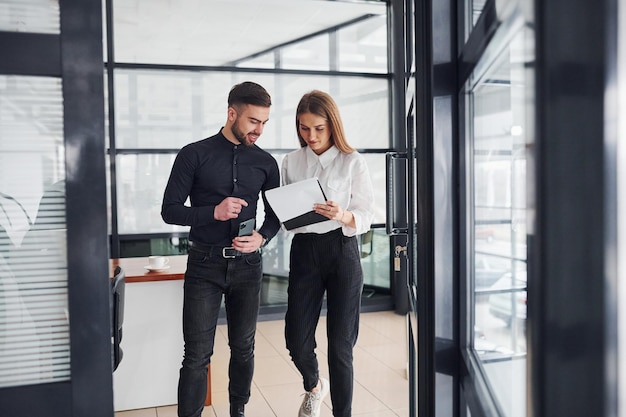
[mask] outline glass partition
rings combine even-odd
[[[161,217],[161,205],[164,191],[176,154],[160,154],[125,154],[117,156],[117,178],[116,185],[118,206],[125,208],[119,213],[117,222],[119,233],[126,234],[169,232],[175,232],[188,231],[188,227],[165,224]]]
[[[266,65],[254,65],[263,68],[283,68],[317,70],[334,70],[387,73],[387,59],[386,2],[376,1],[343,2],[335,1],[287,0],[199,2],[195,0],[178,0],[174,2],[161,2],[157,8],[152,0],[141,0],[131,2],[113,1],[115,58],[117,62],[149,64],[217,66],[246,66],[264,61]],[[281,52],[278,56],[258,58],[271,51]],[[336,35],[340,41],[333,40]]]
[[[114,102],[107,131],[110,157],[108,161],[111,214],[110,224],[112,257],[145,256],[152,254],[186,254],[188,227],[166,225],[160,215],[163,192],[176,154],[184,145],[216,134],[225,123],[228,92],[233,85],[250,79],[264,86],[272,96],[271,116],[257,145],[273,154],[280,166],[284,154],[299,147],[295,124],[295,108],[301,96],[314,88],[329,92],[338,104],[349,143],[363,153],[368,164],[375,191],[375,222],[378,228],[385,223],[385,153],[391,144],[390,83],[388,66],[387,3],[379,1],[347,2],[301,0],[283,0],[206,3],[184,0],[156,7],[150,0],[132,2],[113,2],[113,47],[116,61],[107,65],[107,99]],[[381,228],[361,237],[366,284],[376,293],[390,291],[388,239]],[[270,279],[286,278],[291,235],[280,232],[264,250],[265,275]],[[261,224],[265,212],[260,199],[256,224]],[[292,16],[308,16],[305,22]],[[238,22],[237,30],[232,29],[233,21]]]
[[[619,116],[618,125],[618,151],[616,168],[617,172],[617,199],[619,208],[617,218],[618,229],[617,234],[618,243],[617,248],[617,277],[626,277],[626,213],[623,209],[626,205],[626,118]],[[618,23],[618,69],[617,73],[618,93],[618,108],[615,114],[622,114],[626,109],[626,7],[619,7]],[[620,399],[619,410],[619,417],[626,417],[626,360],[620,360],[618,373],[619,383],[618,395]],[[617,319],[618,329],[618,351],[623,352],[626,345],[626,307],[622,301],[617,305],[618,315]],[[626,300],[626,282],[620,278],[617,290],[619,300]]]
[[[482,12],[485,6],[486,0],[469,0],[470,6],[465,10],[468,10],[468,15],[470,23],[471,23],[468,29],[468,34],[476,23]]]
[[[272,106],[269,120],[259,141],[259,146],[264,149],[296,149],[299,145],[295,128],[295,108],[301,96],[312,89],[321,89],[333,95],[341,111],[343,123],[351,145],[360,149],[389,147],[389,91],[387,79],[382,77],[310,75],[304,74],[264,74],[252,72],[197,72],[181,70],[120,70],[116,70],[115,81],[116,148],[121,149],[178,149],[186,144],[216,134],[224,124],[226,115],[226,98],[232,85],[247,80],[252,80],[264,86],[272,96]]]
[[[0,183],[0,388],[70,380],[70,364],[65,193],[65,154],[63,132],[63,104],[60,79],[22,76],[0,76]]]
[[[530,138],[529,121],[532,99],[532,86],[529,81],[525,64],[527,52],[523,30],[519,30],[513,40],[494,57],[485,74],[481,75],[469,96],[471,135],[470,174],[471,218],[472,253],[470,259],[473,293],[470,297],[473,311],[473,348],[481,362],[483,371],[491,392],[506,417],[525,417],[526,351],[526,222],[527,218],[526,183],[526,143]]]
[[[3,0],[0,6],[0,31],[19,32],[50,34],[60,34],[60,21],[59,0]]]

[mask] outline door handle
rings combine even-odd
[[[408,161],[406,152],[388,152],[386,155],[386,176],[387,180],[386,185],[386,233],[391,236],[396,235],[404,235],[408,234],[408,226],[407,175],[408,170],[407,165]]]

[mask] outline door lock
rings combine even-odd
[[[401,252],[406,258],[407,247],[398,245],[395,247],[394,258],[394,271],[399,272],[401,269],[400,256]]]

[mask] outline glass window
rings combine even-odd
[[[54,34],[60,34],[60,19],[59,4],[58,0],[4,0],[0,5],[0,31]]]
[[[223,66],[233,66],[265,52],[292,44],[286,61],[298,68],[315,69],[328,69],[328,42],[311,38],[310,43],[300,41],[315,34],[333,31],[365,16],[386,16],[387,10],[386,2],[347,2],[300,0],[275,0],[269,1],[245,0],[233,2],[199,2],[195,0],[178,0],[174,2],[155,2],[151,0],[139,0],[131,2],[114,1],[114,17],[115,57],[118,62],[184,65]],[[363,47],[374,38],[361,35]]]
[[[351,22],[313,37],[275,48],[271,51],[235,62],[238,67],[274,68],[308,70],[357,72],[366,73],[388,73],[387,28],[386,14],[369,16],[356,22]]]
[[[626,204],[626,118],[620,116],[617,121],[618,125],[617,164],[617,196],[619,209],[617,215],[618,228],[617,233],[617,277],[626,277],[626,213],[623,208]],[[618,28],[618,68],[617,72],[618,94],[618,108],[615,114],[623,114],[626,109],[626,7],[619,7]],[[622,301],[626,299],[626,283],[624,279],[618,279],[618,298],[621,302],[617,303],[618,315],[617,321],[618,325],[618,351],[623,352],[626,345],[626,307]],[[626,417],[626,360],[620,359],[619,363],[618,378],[620,404],[619,417]]]
[[[491,11],[495,12],[496,19],[500,22],[505,21],[513,12],[516,6],[525,2],[521,2],[518,0],[496,0],[492,2],[488,2],[487,0],[466,0],[465,15],[465,39],[466,41],[475,25],[484,13],[487,5],[489,4]],[[482,32],[480,36],[485,36]]]
[[[248,80],[262,84],[273,96],[270,117],[258,145],[272,153],[280,166],[284,154],[300,146],[295,129],[295,110],[300,97],[315,88],[330,93],[337,102],[350,144],[364,153],[374,185],[376,202],[375,223],[385,223],[385,152],[391,144],[389,79],[387,65],[387,4],[378,1],[354,2],[272,0],[267,2],[247,0],[240,2],[201,3],[191,0],[181,0],[173,4],[157,4],[148,0],[114,2],[115,56],[118,62],[142,64],[142,68],[113,68],[114,102],[114,146],[109,146],[115,170],[115,202],[109,201],[115,214],[110,230],[120,243],[120,256],[143,256],[154,253],[171,254],[185,252],[187,227],[165,225],[160,215],[163,192],[177,151],[187,144],[216,134],[225,123],[228,92],[233,85]],[[367,285],[389,290],[389,239],[373,232],[362,240]],[[280,233],[264,250],[265,275],[276,277],[287,276],[291,235]],[[259,203],[257,222],[262,223],[265,208]],[[358,72],[365,75],[338,75],[337,71]],[[167,64],[168,68],[149,68],[154,64]],[[292,16],[308,16],[305,22]],[[258,70],[288,70],[274,73]],[[227,67],[239,67],[241,71],[231,71]],[[222,67],[214,69],[192,65]]]
[[[469,19],[471,23],[470,30],[475,25],[483,10],[486,2],[486,0],[470,0],[469,15]]]
[[[340,109],[347,135],[352,146],[359,148],[388,148],[390,143],[389,112],[389,92],[387,79],[347,76],[304,75],[214,72],[165,71],[157,70],[118,70],[115,75],[116,119],[116,147],[122,149],[178,149],[186,144],[216,134],[224,124],[226,115],[226,98],[232,85],[247,80],[252,80],[264,86],[271,94],[273,103],[269,120],[258,145],[266,149],[294,149],[299,146],[295,128],[295,109],[301,96],[312,89],[321,89],[333,95]]]
[[[379,154],[365,153],[363,155],[367,163],[374,190],[375,211],[374,216],[373,223],[384,224],[386,220],[386,193],[387,181],[385,165],[385,154]]]
[[[500,53],[479,80],[469,96],[472,153],[470,164],[472,171],[470,176],[472,225],[471,231],[473,252],[471,259],[473,282],[474,349],[480,359],[492,393],[507,417],[525,416],[526,352],[526,219],[527,215],[526,186],[526,143],[531,139],[528,127],[533,96],[529,76],[525,67],[526,49],[524,32],[520,31],[506,48]]]
[[[375,228],[359,237],[359,245],[364,276],[364,297],[370,297],[376,294],[389,294],[390,284],[390,258],[389,239],[384,228]],[[293,234],[280,230],[276,236],[263,250],[263,269],[264,275],[286,278],[289,273],[289,255]]]
[[[188,227],[168,225],[163,222],[160,212],[163,194],[176,154],[172,153],[159,154],[149,153],[141,154],[128,154],[118,155],[116,159],[117,171],[117,206],[123,208],[118,210],[118,229],[120,234],[172,233],[181,232],[188,232]],[[368,164],[375,192],[376,211],[374,223],[385,223],[385,154],[365,154],[364,156]],[[258,221],[261,225],[264,214],[262,201],[258,210]],[[283,154],[276,154],[275,156],[280,167]]]
[[[391,285],[390,280],[390,241],[384,228],[375,228],[360,236],[359,239],[361,254],[361,263],[364,275],[364,284],[366,288],[364,291],[365,296],[371,296],[378,292],[389,293]]]
[[[337,36],[339,44],[338,70],[343,71],[384,73],[388,72],[387,56],[388,56],[387,46],[388,42],[387,37],[387,18],[383,15],[379,15],[343,28],[337,32]]]
[[[63,105],[60,79],[37,77],[0,76],[0,193],[0,387],[37,384],[70,380],[69,320],[68,316],[65,190],[65,155],[63,135]]]
[[[164,224],[160,214],[163,194],[176,154],[129,154],[117,156],[117,191],[118,215],[118,229],[120,234],[137,234],[167,232],[188,232],[188,227]]]
[[[120,71],[115,73],[115,139],[117,148],[180,148],[194,138],[201,139],[202,119],[214,120],[217,124],[224,119],[225,110],[216,108],[216,101],[203,100],[201,75],[190,72],[181,73],[173,71]],[[229,82],[224,75],[219,73],[214,76],[207,76],[208,85],[219,86]],[[198,129],[198,135],[194,135],[194,129]],[[219,96],[227,97],[227,93]]]
[[[251,68],[274,69],[281,65],[277,65],[277,59],[278,50],[258,55],[248,59],[236,63],[236,67],[247,68]]]
[[[292,44],[280,49],[280,67],[286,69],[315,70],[327,71],[331,69],[330,64],[331,60],[329,46],[329,34],[323,34],[318,36]]]

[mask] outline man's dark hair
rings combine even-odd
[[[271,107],[271,98],[268,92],[260,85],[250,81],[246,81],[232,87],[228,97],[228,106],[230,107],[247,104],[265,107]]]

